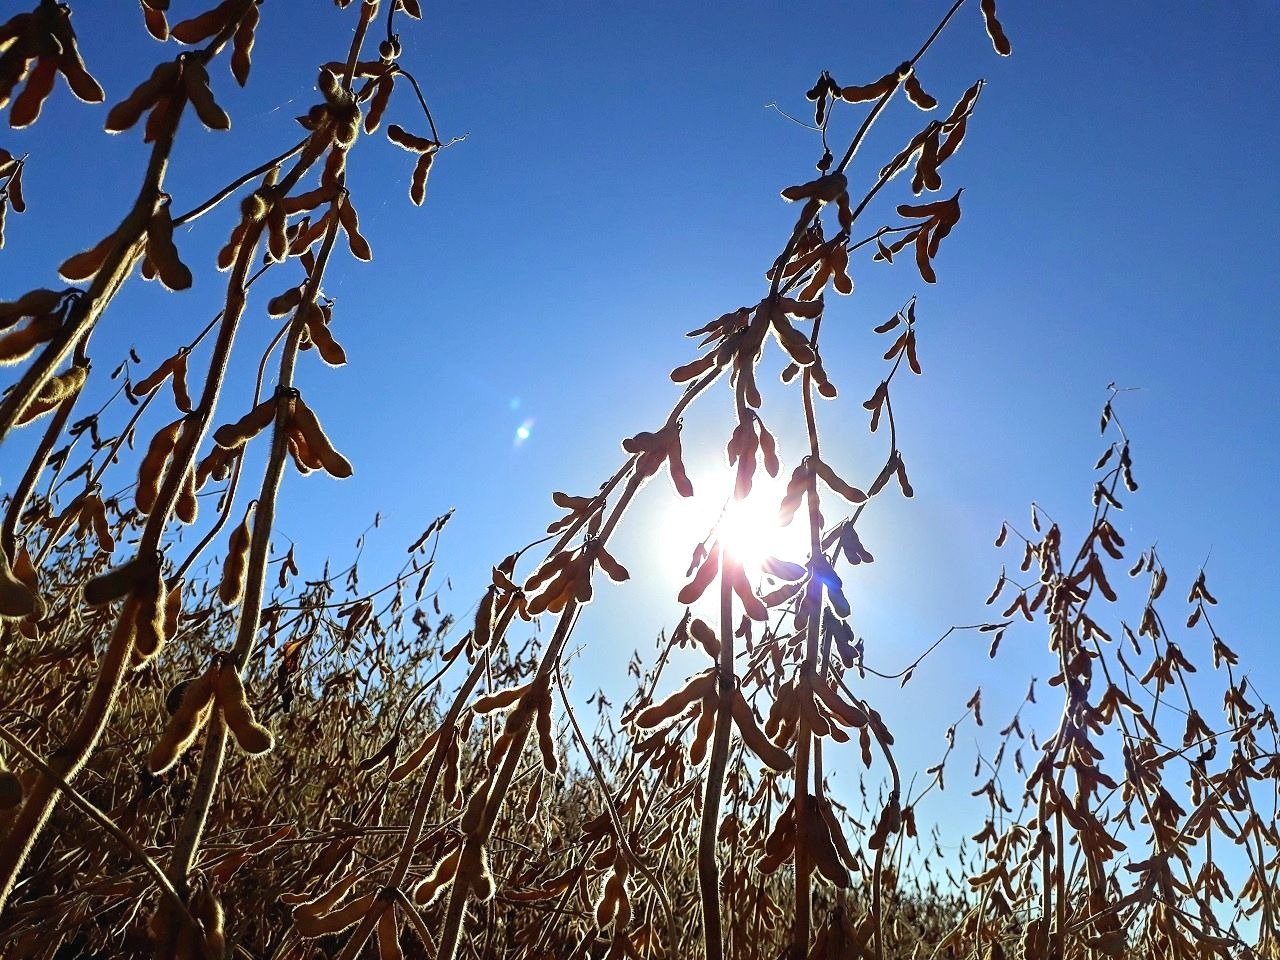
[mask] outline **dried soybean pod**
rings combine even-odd
[[[363,872],[357,869],[346,874],[318,896],[310,898],[295,894],[282,894],[279,899],[284,903],[293,906],[292,916],[295,921],[307,916],[314,918],[331,911],[338,903],[363,877]],[[335,840],[327,850],[341,850],[341,846],[334,847]],[[325,871],[330,873],[335,867],[331,864]],[[321,861],[325,859],[325,854],[321,853]]]
[[[90,606],[100,606],[126,596],[144,584],[158,566],[159,562],[155,555],[136,557],[91,579],[84,587],[84,600]]]
[[[689,747],[689,763],[693,766],[699,765],[705,759],[707,748],[715,728],[718,699],[713,691],[704,696],[701,706],[701,711],[695,731]]]
[[[167,593],[160,567],[157,563],[153,570],[135,592],[136,603],[135,628],[135,653],[140,661],[144,662],[156,654],[165,641]]]
[[[848,870],[841,861],[831,837],[828,824],[818,808],[818,799],[811,794],[806,805],[803,829],[803,838],[807,852],[813,859],[813,863],[823,877],[838,887],[845,888],[850,885],[850,876]]]
[[[267,231],[268,235],[267,242],[268,253],[271,260],[275,262],[283,262],[288,254],[288,247],[287,214],[283,203],[277,200],[269,205],[266,213]]]
[[[1011,44],[1000,22],[997,17],[995,0],[981,0],[981,9],[986,29],[996,51],[1000,56],[1009,56],[1011,52]]]
[[[159,278],[167,289],[174,291],[186,290],[192,286],[193,278],[190,269],[181,261],[172,236],[173,225],[170,216],[167,196],[152,216],[147,225],[147,255],[156,268]]]
[[[175,513],[183,523],[191,524],[196,521],[198,514],[198,502],[196,494],[196,472],[194,465],[188,468],[180,485],[177,499],[175,505]]]
[[[421,206],[425,200],[425,193],[429,174],[434,158],[434,153],[425,153],[419,157],[412,173],[410,193],[410,200],[417,206]]]
[[[55,312],[63,296],[63,292],[44,289],[36,289],[30,291],[13,301],[0,302],[0,329],[5,329],[15,324],[24,317],[34,317]]]
[[[307,331],[319,354],[326,364],[336,367],[344,365],[347,359],[344,349],[333,336],[324,309],[313,304],[308,312],[306,324]]]
[[[552,700],[549,686],[542,694],[537,709],[536,724],[543,767],[546,772],[553,776],[558,772],[558,764],[552,727]]]
[[[310,914],[304,914],[300,917],[295,915],[295,922],[299,935],[307,939],[313,939],[340,932],[359,921],[375,903],[377,894],[369,893],[350,902],[338,909],[321,916],[314,916]]]
[[[0,548],[0,618],[24,618],[33,614],[37,608],[37,599],[33,591],[29,588],[15,575],[3,550]]]
[[[440,728],[436,730],[423,739],[422,743],[399,764],[390,771],[388,778],[393,782],[400,782],[420,769],[432,752],[440,736]]]
[[[362,261],[369,262],[372,258],[372,252],[369,244],[360,232],[359,226],[358,215],[348,196],[344,196],[340,202],[337,209],[339,221],[348,239],[349,248],[353,256]]]
[[[377,928],[377,936],[379,955],[379,960],[403,960],[404,955],[399,942],[398,924],[394,906],[388,903],[379,917]]]
[[[695,618],[690,622],[689,631],[692,636],[701,643],[704,649],[712,659],[718,659],[720,651],[720,643],[718,635],[708,623],[700,618]]]
[[[0,366],[18,363],[24,360],[40,344],[53,339],[61,327],[61,320],[53,314],[34,318],[22,328],[9,331],[0,337]]]
[[[214,431],[213,438],[217,445],[225,449],[232,450],[242,446],[264,429],[273,421],[276,407],[276,398],[268,398],[252,408],[250,412],[235,422],[221,426]]]
[[[63,373],[50,378],[41,389],[38,395],[26,408],[17,421],[18,425],[24,425],[51,411],[63,401],[79,392],[87,380],[89,369],[87,365],[74,365]]]
[[[852,103],[864,102],[876,99],[890,92],[895,88],[898,81],[898,77],[896,71],[883,76],[871,84],[840,87],[839,94],[842,100]]]
[[[167,378],[172,375],[175,362],[180,354],[165,359],[154,371],[133,383],[132,389],[134,396],[144,396],[150,394]]]
[[[460,845],[447,855],[436,864],[430,875],[417,885],[413,893],[413,900],[420,905],[427,905],[434,901],[442,889],[452,881],[457,872],[461,854]]]
[[[258,6],[255,4],[250,6],[241,20],[233,38],[233,50],[230,63],[231,71],[239,86],[245,86],[251,69],[251,57],[255,39],[255,33],[260,17]]]
[[[117,238],[114,233],[100,240],[94,247],[70,257],[60,265],[58,272],[66,281],[75,282],[87,280],[94,276],[102,266]]]
[[[835,716],[839,718],[845,725],[855,727],[864,726],[867,722],[867,715],[862,709],[852,704],[845,702],[821,676],[813,675],[810,680],[810,684],[815,693]]]
[[[154,774],[163,773],[171,767],[191,745],[204,725],[212,708],[215,692],[215,676],[216,666],[210,666],[201,676],[188,684],[176,711],[171,715],[160,739],[148,754],[148,768]]]
[[[793,763],[791,756],[768,739],[759,727],[751,710],[740,690],[734,692],[732,704],[732,716],[740,731],[744,744],[768,766],[780,773],[792,769]]]
[[[224,924],[225,918],[221,903],[208,887],[202,887],[191,899],[191,910],[203,929],[202,934],[204,955],[212,960],[222,960],[226,955],[226,941]]]
[[[924,90],[920,83],[916,74],[912,72],[907,78],[904,84],[904,88],[907,98],[920,109],[928,111],[937,107],[938,101]]]
[[[118,133],[132,128],[141,117],[144,111],[156,104],[177,77],[178,63],[173,60],[157,65],[148,79],[141,84],[125,99],[111,108],[105,122],[105,130],[110,133]]]
[[[230,536],[228,543],[228,551],[218,589],[219,598],[226,606],[234,606],[240,603],[243,597],[249,550],[252,537],[251,521],[256,507],[256,501],[252,501],[248,507],[241,524],[237,526]]]
[[[620,582],[628,580],[630,576],[628,570],[609,553],[602,544],[598,544],[596,550],[596,559],[600,566],[613,581]]]
[[[183,63],[182,76],[186,92],[192,106],[201,122],[209,129],[222,131],[229,130],[231,126],[231,118],[216,102],[211,89],[209,76],[206,68],[201,60],[194,58],[186,58]]]
[[[296,308],[301,302],[302,286],[295,286],[272,298],[268,301],[267,308],[268,315],[274,318],[283,317]]]
[[[350,462],[336,450],[322,428],[317,418],[300,397],[296,401],[291,422],[305,440],[307,446],[327,472],[340,479],[350,477],[354,471]]]
[[[719,556],[720,546],[717,540],[711,548],[707,556],[691,581],[683,587],[678,596],[678,601],[683,604],[690,604],[696,601],[703,593],[715,577],[719,569]]]
[[[472,711],[477,714],[483,714],[512,705],[523,696],[530,687],[530,683],[479,696],[471,707]]]
[[[135,501],[139,511],[143,514],[148,514],[153,508],[158,495],[165,467],[175,447],[185,419],[180,418],[160,429],[154,436],[140,464],[137,486],[135,492]]]
[[[639,728],[651,728],[678,715],[690,704],[714,690],[716,678],[714,669],[700,673],[691,679],[679,690],[669,696],[664,700],[645,709],[637,715],[634,722]]]
[[[266,727],[258,723],[248,702],[244,685],[238,670],[229,663],[222,666],[217,675],[217,701],[229,729],[242,749],[250,755],[259,755],[269,752],[274,744],[274,737]]]
[[[469,884],[477,901],[484,902],[492,898],[495,891],[495,886],[490,868],[487,846],[482,844],[464,844],[456,876],[457,881]]]
[[[812,464],[817,473],[831,489],[852,503],[859,504],[867,501],[867,494],[849,484],[836,474],[830,466],[821,460],[813,460]]]
[[[389,72],[376,81],[369,107],[364,120],[364,131],[368,134],[375,132],[380,124],[394,87],[394,73]]]

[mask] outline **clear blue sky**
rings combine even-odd
[[[1140,387],[1120,401],[1142,487],[1117,522],[1134,551],[1157,540],[1175,586],[1164,609],[1170,624],[1183,620],[1185,590],[1207,556],[1221,632],[1273,692],[1280,677],[1274,654],[1280,595],[1276,382],[1279,196],[1270,169],[1280,146],[1269,108],[1280,101],[1280,12],[1264,0],[1058,4],[1002,0],[1014,57],[994,57],[976,9],[963,11],[919,72],[946,107],[978,76],[990,80],[962,151],[945,169],[949,188],[964,185],[964,218],[938,257],[939,284],[927,288],[910,267],[854,262],[857,292],[828,309],[824,354],[843,396],[820,410],[827,440],[852,478],[864,479],[879,448],[859,406],[879,378],[881,344],[869,329],[918,292],[923,375],[898,391],[898,413],[917,498],[877,504],[863,529],[878,562],[848,578],[871,664],[901,665],[952,623],[976,622],[1004,557],[990,546],[1002,518],[1024,521],[1032,498],[1065,524],[1069,543],[1083,532],[1106,384]],[[360,143],[350,183],[377,260],[369,267],[339,256],[326,283],[350,365],[329,371],[307,356],[300,382],[357,475],[347,483],[289,475],[279,526],[307,563],[351,554],[348,545],[379,510],[387,522],[367,551],[366,584],[399,564],[404,546],[435,513],[457,506],[442,555],[459,613],[472,605],[493,561],[537,535],[554,516],[549,491],[589,492],[620,463],[619,438],[658,424],[677,394],[665,374],[694,355],[683,332],[763,295],[762,272],[779,250],[795,212],[778,201],[778,188],[805,177],[818,153],[813,136],[764,105],[805,115],[804,92],[825,67],[843,84],[874,80],[914,50],[945,5],[937,2],[863,3],[812,16],[794,4],[599,3],[430,5],[425,24],[405,28],[405,64],[421,77],[443,134],[468,136],[438,159],[422,210],[406,202],[409,156],[385,144]],[[113,229],[140,180],[141,135],[102,136],[103,108],[76,104],[60,84],[39,125],[23,133],[0,128],[0,146],[30,154],[27,216],[10,218],[9,247],[0,253],[0,299],[55,282],[54,265]],[[309,0],[267,2],[249,90],[238,93],[221,63],[213,75],[234,130],[181,137],[169,183],[181,210],[288,144],[313,97],[314,65],[343,51],[352,15]],[[666,482],[652,485],[616,553],[636,574],[632,585],[602,589],[579,634],[591,651],[579,680],[617,690],[627,656],[676,619],[679,574],[644,569],[693,545],[674,538]],[[941,749],[941,729],[982,682],[993,721],[1023,694],[1026,676],[1051,672],[1042,631],[1013,631],[993,668],[978,638],[944,647],[886,713],[920,718],[922,758]],[[107,315],[93,352],[107,369],[133,337],[149,370],[216,311],[225,281],[206,268],[231,221],[217,215],[176,236],[198,279],[194,291],[177,297],[135,280]],[[86,60],[115,103],[167,55],[113,5],[80,2],[75,18]],[[714,444],[689,462],[695,484],[715,473],[730,408],[722,387],[691,417],[690,434]],[[866,149],[876,169],[922,120],[902,103]],[[261,301],[295,279],[268,288],[247,320],[245,345],[270,336]],[[222,422],[245,408],[250,351],[243,356]],[[764,411],[784,424],[795,394],[776,393]],[[880,223],[909,194],[902,183],[867,223]],[[420,133],[421,121],[403,100],[389,115]],[[1204,664],[1207,646],[1185,643]]]

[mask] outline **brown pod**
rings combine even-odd
[[[484,714],[510,706],[522,698],[529,689],[532,684],[526,684],[487,694],[478,697],[472,706],[472,712],[476,714]]]
[[[72,256],[63,262],[58,271],[63,278],[72,282],[88,280],[101,268],[116,240],[116,234],[113,233],[100,241],[90,249]]]
[[[430,154],[440,146],[436,141],[410,134],[396,123],[388,126],[387,135],[389,140],[408,151],[421,154]]]
[[[196,494],[196,471],[194,467],[189,467],[179,487],[178,495],[175,505],[175,512],[178,518],[185,524],[193,524],[198,516],[198,500]]]
[[[543,767],[546,772],[553,776],[558,772],[559,763],[556,753],[552,727],[551,702],[551,693],[549,688],[543,692],[538,705],[536,719],[536,724]]]
[[[861,727],[867,724],[867,715],[862,709],[852,704],[845,702],[821,676],[813,675],[810,680],[810,684],[815,694],[838,719],[847,726],[854,727]]]
[[[177,708],[169,719],[160,739],[148,754],[148,769],[155,774],[160,774],[171,768],[195,740],[210,714],[215,696],[215,667],[211,666],[199,677],[187,685]]]
[[[105,124],[106,131],[112,133],[122,132],[134,126],[142,116],[143,112],[157,103],[177,77],[179,66],[175,60],[158,64],[148,79],[141,84],[124,100],[117,104],[109,111]]]
[[[608,552],[601,543],[597,541],[596,554],[596,559],[600,566],[611,579],[616,582],[624,582],[630,578],[629,571]]]
[[[898,80],[897,71],[885,75],[871,84],[840,87],[839,94],[842,100],[853,103],[865,102],[877,99],[892,91],[896,87]]]
[[[256,500],[247,509],[242,523],[238,525],[229,537],[227,554],[218,588],[219,599],[227,606],[234,606],[240,603],[243,597],[249,550],[252,537],[252,519],[256,505]]]
[[[296,308],[301,303],[302,287],[297,286],[289,289],[269,300],[267,306],[268,315],[274,318],[283,317]]]
[[[306,329],[319,354],[326,364],[335,367],[345,365],[347,358],[344,349],[333,336],[324,309],[314,304],[307,312]]]
[[[981,0],[981,10],[986,28],[989,36],[997,53],[1002,56],[1009,56],[1011,52],[1011,44],[1000,22],[997,18],[995,0]]]
[[[274,420],[276,405],[276,398],[269,398],[252,408],[249,413],[233,423],[221,426],[214,431],[213,439],[218,446],[231,451],[242,446],[268,426]]]
[[[299,397],[295,404],[290,424],[301,434],[307,446],[327,472],[337,478],[347,478],[353,474],[353,468],[347,459],[338,453],[325,433],[313,411]]]
[[[716,724],[717,704],[717,698],[714,692],[708,694],[703,698],[697,725],[689,747],[689,762],[691,766],[698,766],[705,758],[707,749]]]
[[[357,212],[351,203],[349,197],[344,197],[338,206],[338,215],[341,226],[347,235],[349,247],[353,256],[362,261],[370,261],[372,257],[372,252],[369,244],[360,232]]]
[[[251,67],[251,57],[255,39],[255,32],[260,19],[259,9],[256,4],[250,6],[242,18],[233,38],[233,50],[230,63],[231,70],[238,84],[242,87],[246,85]]]
[[[442,889],[452,881],[457,872],[462,850],[460,845],[452,851],[437,863],[428,877],[418,884],[413,893],[413,900],[420,905],[427,905],[434,901]]]
[[[90,606],[100,606],[124,597],[144,585],[155,572],[158,567],[158,558],[153,555],[136,557],[91,579],[84,587],[85,602]]]
[[[181,261],[172,236],[173,225],[170,216],[167,199],[158,208],[149,221],[147,227],[147,256],[155,267],[159,278],[166,288],[173,291],[185,290],[191,287],[193,279],[190,269]]]
[[[441,730],[437,729],[426,737],[419,746],[402,761],[390,771],[388,778],[393,782],[400,782],[421,768],[433,751],[439,738]]]
[[[160,429],[154,435],[140,464],[137,484],[135,492],[135,501],[139,511],[143,514],[148,514],[154,508],[164,474],[164,469],[172,454],[183,426],[184,419],[180,418]]]
[[[415,205],[420,206],[424,203],[428,176],[433,163],[434,153],[426,153],[419,157],[412,173],[410,192],[410,199]]]
[[[793,763],[791,756],[768,739],[758,725],[749,705],[740,691],[735,691],[732,703],[732,716],[740,731],[744,744],[768,766],[779,773],[792,769]]]
[[[213,95],[207,70],[200,60],[193,58],[184,60],[182,74],[187,96],[199,119],[209,129],[222,131],[229,130],[231,126],[231,118],[216,102]]]
[[[675,692],[662,701],[647,708],[639,713],[634,720],[636,726],[644,729],[651,728],[680,714],[688,705],[714,691],[716,682],[716,674],[714,670],[707,670],[690,679],[680,690]]]
[[[689,625],[689,632],[703,647],[709,656],[713,659],[718,659],[720,651],[720,640],[715,630],[705,621],[699,618],[694,618]]]
[[[64,372],[49,379],[32,402],[26,407],[17,421],[18,425],[24,425],[53,410],[63,401],[79,392],[86,382],[89,370],[87,365],[75,365]]]
[[[404,955],[399,942],[399,933],[395,907],[388,903],[379,917],[377,928],[377,937],[379,956],[379,960],[403,960]]]
[[[846,888],[850,885],[850,876],[848,870],[841,861],[830,834],[829,826],[818,807],[818,799],[811,794],[806,805],[802,837],[806,850],[820,874],[837,887]]]
[[[0,548],[0,618],[26,618],[37,611],[37,599],[35,593],[15,575],[4,552]]]
[[[50,314],[32,319],[28,324],[15,330],[11,330],[0,336],[0,366],[15,364],[24,360],[41,344],[52,340],[61,329],[61,321],[56,315]]]
[[[28,292],[14,301],[0,302],[0,329],[4,329],[15,324],[24,317],[35,317],[54,312],[61,301],[64,292],[45,289],[37,289]]]
[[[688,605],[700,598],[715,577],[720,567],[719,558],[720,545],[717,541],[711,548],[707,556],[691,581],[683,587],[678,595],[678,601],[682,604]]]
[[[905,80],[904,87],[907,98],[920,109],[927,111],[936,108],[938,101],[924,90],[914,72]]]
[[[202,937],[205,956],[213,960],[222,960],[226,955],[226,940],[224,923],[225,919],[223,909],[219,900],[208,887],[203,887],[191,898],[191,911],[202,927]]]
[[[339,908],[321,916],[306,914],[295,916],[295,923],[300,936],[307,939],[313,939],[340,932],[358,922],[375,905],[377,894],[369,893],[350,902]]]
[[[257,721],[247,700],[247,694],[238,670],[232,664],[224,664],[217,674],[217,701],[229,729],[242,749],[250,755],[260,755],[269,752],[274,744],[274,738],[269,730]]]
[[[171,36],[180,43],[195,44],[211,37],[226,25],[229,13],[235,5],[223,2],[203,13],[175,24],[171,30]]]
[[[158,652],[166,639],[166,625],[167,591],[158,563],[146,581],[136,590],[135,641],[134,651],[139,661],[144,663]]]
[[[812,464],[817,473],[832,490],[850,502],[856,504],[861,504],[867,500],[867,495],[862,491],[854,487],[839,477],[829,465],[820,460],[812,460]]]
[[[368,110],[364,119],[364,133],[370,134],[376,131],[381,122],[394,87],[394,73],[387,73],[375,82]]]

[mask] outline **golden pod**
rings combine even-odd
[[[274,738],[269,730],[257,721],[248,702],[246,691],[238,670],[229,663],[223,665],[217,674],[217,702],[229,729],[241,748],[250,755],[260,755],[269,752],[274,744]]]

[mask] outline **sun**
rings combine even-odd
[[[800,562],[807,554],[807,527],[797,520],[784,527],[778,522],[778,509],[785,491],[785,482],[760,473],[749,496],[742,501],[733,498],[734,471],[726,467],[698,474],[695,497],[688,499],[676,498],[667,510],[660,531],[659,551],[676,563],[687,563],[696,544],[705,540],[708,546],[716,540],[753,581],[758,578],[765,560],[771,556]]]

